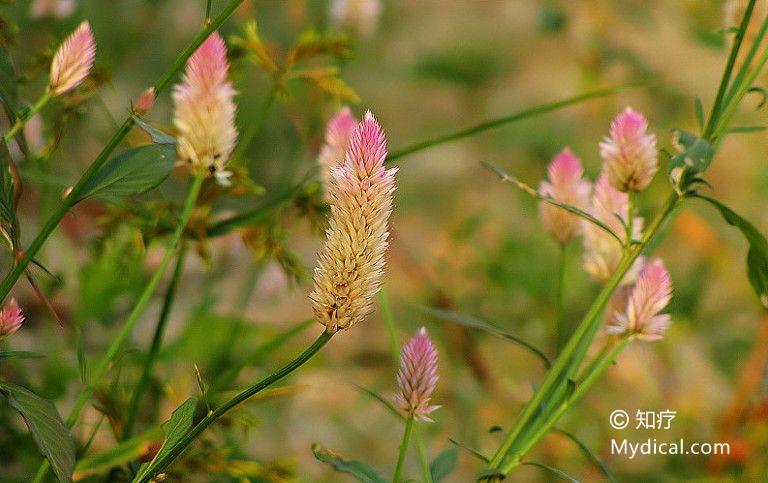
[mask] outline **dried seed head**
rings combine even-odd
[[[21,326],[25,318],[19,306],[14,298],[11,298],[9,302],[0,310],[0,340],[1,340],[15,333]]]
[[[422,327],[402,349],[399,372],[398,370],[397,377],[399,392],[395,397],[396,404],[409,415],[421,420],[430,421],[429,414],[440,407],[429,404],[439,378],[438,373],[438,353],[427,333],[426,329]]]
[[[326,195],[330,192],[329,185],[331,174],[331,170],[333,167],[344,163],[346,153],[349,143],[350,137],[358,122],[348,107],[344,107],[333,117],[329,121],[326,128],[325,142],[320,151],[318,158],[318,163],[320,166],[320,173]]]
[[[568,148],[564,148],[553,160],[548,167],[548,181],[542,181],[539,188],[539,194],[548,196],[560,202],[584,209],[588,208],[591,184],[583,178],[583,168],[578,158]],[[539,214],[542,225],[561,243],[565,243],[579,234],[581,218],[563,209],[544,202],[539,202]]]
[[[77,87],[89,75],[94,63],[96,51],[95,40],[88,21],[83,21],[71,35],[64,40],[55,54],[52,62],[49,85],[50,92],[54,95],[61,95]]]
[[[619,241],[601,228],[585,220],[581,220],[582,226],[584,253],[582,263],[585,269],[593,278],[602,283],[606,282],[616,270],[623,253],[623,248]],[[620,192],[611,185],[606,174],[602,173],[596,182],[591,202],[590,214],[600,221],[626,242],[626,230],[624,224],[628,221],[629,199],[627,193]],[[638,260],[627,273],[622,283],[631,283],[635,278],[641,266]],[[639,238],[642,230],[643,220],[640,216],[633,219],[633,239]]]
[[[654,341],[662,338],[670,322],[670,315],[659,313],[668,305],[672,295],[672,287],[671,278],[662,261],[657,258],[643,267],[629,296],[624,310],[613,314],[613,318],[609,323],[608,332],[615,335],[634,334],[641,340]]]
[[[331,333],[348,328],[364,319],[373,310],[372,298],[379,289],[385,263],[384,255],[388,246],[388,221],[392,208],[392,196],[395,189],[395,178],[396,168],[386,169],[383,164],[386,157],[386,138],[380,126],[369,111],[351,135],[349,147],[343,163],[332,168],[328,194],[330,199],[331,213],[326,243],[314,271],[314,286],[310,297],[316,317]]]
[[[647,134],[647,122],[644,116],[628,107],[613,120],[610,129],[610,134],[600,145],[600,153],[603,160],[603,169],[607,174],[609,180],[614,187],[621,191],[641,191],[649,185],[658,168],[658,153],[656,147],[656,137],[652,134]]]
[[[174,123],[178,131],[178,152],[181,159],[188,163],[192,169],[212,174],[220,184],[227,185],[230,174],[225,168],[236,143],[238,133],[235,126],[235,113],[236,109],[233,99],[236,93],[228,79],[228,70],[229,66],[226,56],[227,52],[225,42],[218,33],[214,31],[188,60],[182,82],[174,87],[173,98],[175,106]]]

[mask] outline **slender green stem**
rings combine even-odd
[[[37,101],[24,116],[18,118],[13,125],[10,130],[5,133],[4,140],[7,144],[19,133],[29,119],[33,117],[44,108],[53,97],[52,93],[50,91],[46,91]]]
[[[473,126],[418,143],[396,151],[387,156],[386,162],[390,163],[400,158],[435,146],[466,137],[494,128],[541,114],[558,110],[591,99],[608,96],[636,86],[625,86],[623,87],[597,90],[580,95],[527,109],[511,115],[483,122]]]
[[[179,248],[173,273],[166,292],[149,351],[145,360],[141,376],[133,392],[128,408],[128,415],[121,441],[125,441],[132,436],[137,415],[142,398],[150,379],[163,342],[166,327],[174,302],[186,259],[187,247],[182,241]]]
[[[433,483],[427,452],[422,437],[422,433],[417,423],[415,423],[414,433],[414,437],[417,449],[418,457],[424,483]]]
[[[80,197],[87,184],[99,169],[107,160],[112,152],[130,131],[133,125],[133,117],[129,116],[111,138],[77,182],[67,197],[63,199],[42,227],[30,245],[25,251],[23,256],[12,268],[0,283],[0,301],[6,297],[17,280],[65,215]],[[213,20],[190,42],[167,70],[162,74],[155,84],[155,90],[156,96],[165,89],[184,66],[187,60],[214,30],[218,28],[234,11],[244,0],[231,0]]]
[[[390,348],[394,363],[397,366],[400,356],[400,347],[398,339],[396,323],[393,316],[387,295],[384,289],[382,288],[377,295],[377,299],[383,320],[384,320],[387,330],[390,342]]]
[[[311,359],[331,338],[333,334],[324,331],[314,343],[298,356],[280,369],[254,385],[244,390],[217,408],[198,423],[188,432],[160,458],[152,463],[147,471],[142,472],[133,482],[138,483],[146,483],[150,481],[159,473],[168,467],[177,457],[181,455],[190,444],[211,425],[232,409],[264,389],[287,376]]]
[[[395,470],[393,477],[393,483],[400,483],[402,478],[401,476],[407,452],[408,446],[414,423],[414,417],[411,415],[407,418],[402,441],[399,448],[399,452]]]
[[[723,112],[716,124],[716,128],[713,131],[712,136],[718,140],[729,125],[739,106],[742,98],[749,90],[755,80],[768,60],[768,47],[761,55],[755,67],[745,78],[739,86],[737,86],[733,97],[727,106],[724,107]]]
[[[112,362],[131,333],[139,317],[150,300],[160,282],[165,271],[173,257],[191,215],[204,178],[204,174],[200,174],[194,177],[188,190],[179,222],[173,234],[167,242],[165,253],[158,267],[147,284],[122,327],[99,362],[92,376],[91,380],[77,398],[65,423],[70,427],[74,425],[98,385],[106,374]],[[46,459],[43,464],[45,469],[40,470],[35,481],[39,482],[47,472],[48,461]]]
[[[556,289],[555,306],[556,336],[556,341],[555,346],[556,352],[558,354],[567,341],[568,329],[565,318],[564,309],[565,279],[568,255],[568,243],[562,243],[560,247],[558,274]]]
[[[724,70],[710,114],[707,125],[705,127],[703,137],[706,138],[712,135],[715,126],[722,111],[722,101],[727,89],[738,54],[742,42],[749,23],[756,0],[750,0],[741,23],[729,55],[728,61]]]

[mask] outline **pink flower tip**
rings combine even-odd
[[[621,191],[641,191],[647,187],[658,169],[658,155],[655,135],[647,133],[648,124],[645,117],[628,106],[623,112],[617,115],[610,126],[609,135],[600,145],[600,153],[604,163],[604,168],[612,185]]]
[[[0,310],[0,340],[15,333],[21,326],[25,318],[18,304],[14,298],[11,298],[9,302]]]
[[[55,54],[52,62],[49,86],[50,92],[54,95],[61,95],[79,86],[86,77],[90,74],[95,60],[96,48],[95,40],[88,21],[83,21],[75,31],[64,40]]]
[[[154,105],[155,99],[155,87],[149,87],[142,92],[139,97],[134,108],[135,113],[140,115],[146,113],[150,111]]]
[[[326,142],[330,144],[341,143],[346,144],[350,135],[353,131],[358,123],[357,119],[353,115],[350,108],[345,106],[335,115],[329,120],[326,129]]]
[[[540,183],[539,192],[560,202],[583,209],[587,208],[591,186],[588,180],[583,179],[583,168],[578,158],[566,147],[553,159],[548,168],[548,180]],[[558,241],[565,243],[577,236],[580,226],[580,221],[578,217],[564,209],[542,201],[539,205],[539,213],[542,224],[546,230],[553,234]]]
[[[440,407],[429,404],[439,378],[438,371],[438,353],[427,333],[426,329],[422,327],[406,344],[402,350],[399,370],[397,374],[397,381],[400,393],[395,396],[395,403],[410,416],[423,421],[432,421],[429,417],[430,413]]]
[[[567,146],[559,153],[555,157],[548,167],[548,176],[550,181],[554,184],[563,184],[579,180],[583,175],[583,169],[580,161]]]
[[[614,319],[607,329],[609,333],[620,335],[630,334],[637,336],[639,340],[653,341],[661,339],[670,323],[671,319],[669,315],[660,313],[668,304],[672,296],[672,283],[671,278],[661,259],[655,259],[644,266],[640,272],[629,296],[625,312],[614,314]]]
[[[200,83],[201,87],[215,88],[226,82],[228,72],[229,64],[227,60],[227,50],[225,42],[218,32],[214,31],[200,46],[192,56],[188,59],[187,69],[190,84]]]
[[[369,109],[365,114],[362,121],[357,126],[350,138],[350,142],[347,154],[348,159],[361,177],[368,176],[378,169],[382,168],[387,155],[386,137],[383,130]]]

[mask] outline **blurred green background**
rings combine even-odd
[[[217,219],[255,207],[295,182],[314,166],[327,118],[350,100],[348,93],[316,83],[290,81],[272,104],[274,79],[236,39],[254,18],[266,50],[280,59],[309,28],[341,40],[351,55],[321,55],[306,61],[308,66],[333,67],[361,101],[350,104],[357,115],[371,108],[387,132],[391,151],[485,120],[602,87],[636,85],[627,90],[401,158],[385,289],[403,341],[424,324],[437,341],[442,364],[434,424],[423,425],[423,436],[431,456],[451,446],[449,438],[491,455],[534,386],[544,370],[539,360],[509,342],[427,315],[420,307],[441,307],[484,319],[552,353],[558,246],[539,226],[535,202],[494,177],[480,162],[491,161],[536,186],[553,154],[570,145],[593,178],[601,167],[597,147],[614,115],[628,105],[646,114],[662,148],[670,150],[672,128],[695,130],[694,98],[710,106],[725,61],[724,2],[704,0],[482,0],[384,0],[371,29],[333,19],[329,2],[309,0],[246,1],[221,31],[229,41],[241,133],[256,123],[255,134],[240,163],[257,186],[221,194],[212,190],[199,219]],[[711,208],[691,201],[669,227],[657,252],[669,267],[675,286],[671,328],[663,342],[632,345],[594,389],[558,426],[578,436],[623,481],[768,481],[768,325],[745,277],[746,244]],[[208,383],[241,360],[255,359],[227,389],[242,387],[288,359],[321,331],[314,325],[261,358],[261,344],[312,316],[307,295],[325,216],[312,183],[294,201],[258,224],[214,239],[193,242],[164,349],[141,427],[152,427],[198,389],[194,366]],[[282,390],[265,393],[204,436],[174,469],[177,481],[348,481],[312,456],[310,443],[319,443],[348,458],[363,460],[389,475],[393,468],[403,428],[382,405],[356,388],[360,385],[392,398],[396,373],[385,326],[378,314],[338,337]],[[153,82],[201,27],[206,2],[186,0],[82,0],[66,18],[32,18],[27,1],[3,2],[2,34],[23,80],[22,98],[32,103],[44,88],[51,51],[83,19],[89,19],[98,42],[97,70],[89,86],[47,108],[43,117],[43,142],[60,139],[47,162],[23,167],[27,184],[22,209],[24,239],[29,240],[61,194],[91,162],[139,93]],[[38,257],[60,278],[40,278],[67,326],[60,328],[22,282],[15,291],[29,319],[9,345],[44,353],[46,358],[0,367],[2,376],[23,381],[67,412],[78,384],[77,329],[89,361],[100,356],[158,261],[162,246],[154,216],[180,200],[188,175],[181,168],[160,187],[124,206],[87,202],[72,211]],[[712,193],[762,229],[768,230],[765,132],[733,135],[725,140],[708,175]],[[106,413],[89,452],[110,448],[156,320],[164,287],[151,305],[75,433],[82,444]],[[40,460],[26,431],[7,406],[0,407],[0,481],[26,481]],[[610,438],[677,440],[731,443],[730,456],[611,456]],[[601,473],[573,442],[553,432],[530,455],[587,481],[600,481]],[[599,289],[580,268],[578,242],[569,251],[566,299],[568,319],[575,325]],[[613,409],[678,411],[670,431],[611,429],[607,420]],[[670,191],[663,165],[650,188],[640,198],[641,213],[648,219]],[[170,95],[165,91],[145,119],[172,133]],[[457,470],[444,481],[470,482],[483,465],[462,449]],[[738,125],[765,124],[758,93],[747,97]],[[538,468],[518,469],[510,481],[550,481],[553,477]],[[418,475],[416,458],[408,459],[407,475]],[[147,142],[136,132],[126,144]],[[226,2],[215,0],[214,13]]]

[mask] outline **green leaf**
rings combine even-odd
[[[0,381],[0,390],[6,397],[12,407],[22,415],[37,445],[41,452],[49,462],[59,482],[71,482],[75,462],[76,448],[68,429],[65,425],[53,404],[49,401],[40,397],[23,387]]]
[[[487,464],[490,463],[490,458],[484,455],[477,450],[467,445],[452,438],[449,438],[449,442],[455,445],[455,446],[468,452],[476,458],[482,461]]]
[[[350,460],[341,457],[328,450],[320,445],[316,443],[312,445],[312,450],[315,457],[320,461],[331,465],[334,470],[354,476],[359,482],[366,483],[385,483],[386,480],[372,468],[366,464],[358,461]]]
[[[115,467],[135,460],[148,452],[152,444],[152,442],[162,436],[162,430],[159,428],[155,428],[143,434],[123,442],[105,451],[88,456],[80,460],[75,469],[75,476],[78,480],[88,476],[105,472],[110,469]]]
[[[136,125],[149,134],[154,144],[166,144],[175,145],[177,141],[172,137],[165,133],[151,126],[145,122],[140,118],[136,116],[133,116],[133,120],[136,124]]]
[[[765,131],[768,127],[764,126],[754,125],[756,126],[736,126],[728,129],[725,133],[749,133],[760,132]]]
[[[360,391],[369,396],[380,403],[394,415],[403,420],[405,419],[401,411],[396,408],[392,403],[379,394],[374,391],[362,386],[355,385]]]
[[[144,465],[134,479],[134,481],[139,481],[145,476],[151,473],[156,462],[160,460],[173,446],[181,440],[192,427],[194,415],[197,404],[197,398],[189,398],[177,408],[173,412],[169,420],[162,424],[162,428],[166,436],[164,443],[153,460],[148,465]]]
[[[694,101],[695,109],[695,113],[699,129],[703,131],[705,123],[705,118],[703,105],[701,100],[698,96]]]
[[[698,193],[689,195],[708,202],[717,208],[727,223],[739,229],[749,244],[749,250],[747,258],[747,272],[749,281],[761,304],[764,308],[768,309],[768,241],[756,227],[718,200]]]
[[[125,151],[112,158],[103,165],[87,183],[77,201],[94,196],[119,197],[142,193],[156,187],[170,175],[175,163],[175,145],[172,138],[158,134],[156,143],[142,146]]]
[[[0,101],[7,118],[10,124],[14,123],[18,116],[18,79],[11,59],[8,51],[0,44]],[[22,152],[26,154],[28,150],[25,138],[24,139],[23,130],[17,134],[15,138]]]
[[[581,481],[571,476],[563,471],[545,464],[537,462],[528,461],[520,464],[524,465],[535,466],[546,470],[564,479],[573,483],[581,483]]]
[[[558,428],[554,428],[555,431],[565,436],[575,443],[589,460],[592,461],[611,483],[616,483],[617,481],[615,477],[608,467],[582,442],[573,434],[564,430]]]
[[[714,148],[709,142],[691,133],[677,129],[675,133],[677,143],[680,151],[671,158],[669,165],[669,176],[676,190],[680,194],[685,193],[693,181],[697,179],[699,175],[706,171],[711,164],[714,154]]]
[[[4,359],[17,358],[23,359],[32,358],[41,358],[45,357],[44,355],[39,353],[28,351],[0,351],[0,361]]]
[[[458,454],[459,452],[457,447],[449,447],[437,455],[431,463],[429,468],[432,479],[435,482],[439,482],[454,471],[458,462]]]
[[[473,316],[444,309],[416,306],[418,310],[438,318],[446,320],[468,327],[482,330],[490,334],[510,341],[526,349],[541,359],[544,364],[548,369],[551,365],[549,359],[542,351],[526,341],[518,337],[503,331],[495,326],[491,324]]]

